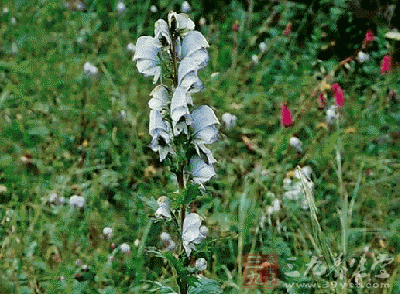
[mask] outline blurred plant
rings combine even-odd
[[[157,202],[159,207],[155,213],[157,218],[173,219],[179,238],[179,260],[171,255],[161,255],[167,258],[176,271],[178,284],[181,294],[187,294],[189,286],[196,287],[194,282],[199,281],[190,276],[194,270],[189,267],[192,250],[206,238],[208,230],[202,223],[201,217],[194,212],[186,215],[186,205],[195,199],[200,190],[196,186],[203,188],[203,184],[210,180],[216,174],[213,165],[216,161],[211,152],[206,146],[218,140],[218,133],[217,126],[219,122],[212,109],[205,104],[192,111],[193,100],[190,94],[202,91],[203,85],[197,74],[199,70],[207,66],[209,57],[207,51],[208,43],[202,34],[194,29],[194,23],[186,14],[170,12],[168,16],[168,23],[160,18],[155,24],[155,37],[143,36],[137,40],[135,54],[133,60],[137,60],[137,70],[144,75],[153,77],[153,83],[162,82],[149,94],[152,98],[149,102],[150,111],[149,128],[149,134],[153,137],[150,147],[154,152],[158,152],[160,157],[176,176],[179,189],[175,200],[180,207],[180,218],[177,217],[178,213],[171,208],[171,203],[168,197],[160,197]],[[175,243],[169,234],[165,232],[160,237],[167,246],[167,250],[171,251],[175,249]]]

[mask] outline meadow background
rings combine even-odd
[[[345,237],[348,242],[345,257],[349,279],[355,281],[361,268],[350,269],[351,260],[366,261],[361,283],[386,282],[387,288],[351,288],[342,293],[400,293],[399,267],[400,257],[400,161],[400,137],[399,76],[395,66],[398,41],[384,37],[396,24],[372,7],[367,19],[360,18],[350,1],[329,0],[306,3],[286,1],[255,1],[243,2],[235,1],[194,1],[188,13],[210,44],[210,63],[199,74],[206,88],[193,96],[195,104],[206,104],[213,108],[221,123],[219,141],[212,146],[217,176],[206,184],[205,191],[192,205],[209,229],[208,238],[197,254],[208,260],[208,269],[202,274],[218,281],[224,293],[338,293],[337,288],[313,289],[289,288],[285,283],[335,281],[334,276],[302,275],[296,278],[286,275],[292,265],[303,274],[313,256],[319,256],[328,248],[337,253],[342,251],[341,206],[341,188],[353,204],[352,219]],[[118,1],[88,1],[82,3],[53,0],[1,1],[0,21],[0,293],[170,293],[167,286],[177,291],[175,273],[166,261],[150,252],[154,248],[163,249],[160,233],[168,229],[168,223],[154,220],[157,199],[165,194],[173,199],[177,180],[160,163],[158,156],[148,146],[151,140],[148,130],[148,102],[153,82],[138,73],[127,46],[143,35],[153,36],[154,22],[160,18],[166,18],[170,10],[180,11],[182,1],[124,1],[125,11],[117,11]],[[241,288],[239,264],[242,255],[251,252],[278,253],[278,288],[247,290]],[[285,198],[284,178],[294,179],[296,166],[312,168],[313,194],[318,222],[322,230],[316,230],[312,213],[300,202]],[[338,82],[346,94],[345,106],[340,109],[340,126],[327,122],[327,108],[335,102],[329,86]],[[368,50],[369,60],[361,64],[356,60],[340,63],[361,48],[368,28],[374,32],[375,38]],[[294,123],[290,128],[281,127],[280,108],[285,101],[292,112]],[[85,209],[71,209],[68,199],[74,195],[82,195],[86,201]],[[390,73],[380,74],[381,59],[389,53],[394,56]],[[224,112],[237,116],[237,124],[229,129],[221,122]],[[117,253],[111,262],[109,256],[122,242],[130,245],[130,254]],[[87,75],[83,69],[87,61],[99,68],[96,75]],[[294,136],[302,141],[302,153],[290,146],[289,139]],[[328,101],[325,109],[318,109],[318,95],[326,92]],[[281,209],[269,215],[268,209],[275,198],[281,201]],[[113,227],[113,236],[110,241],[102,234],[105,227]],[[381,280],[375,277],[384,268],[390,277]],[[378,263],[378,256],[389,256],[392,262]],[[260,51],[260,42],[267,44],[264,52]],[[59,201],[50,200],[52,193],[56,193]]]

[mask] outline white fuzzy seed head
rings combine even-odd
[[[301,140],[296,137],[291,137],[289,141],[290,146],[291,146],[299,152],[301,153],[302,151],[302,144]]]
[[[121,252],[125,253],[125,254],[129,253],[130,249],[130,246],[126,243],[124,243],[120,245],[120,248]]]
[[[157,11],[157,7],[154,5],[153,4],[150,8],[150,10],[152,13],[156,13]]]

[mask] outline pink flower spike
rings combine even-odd
[[[380,71],[382,73],[389,73],[389,72],[391,68],[391,59],[390,55],[385,55],[387,56],[384,56],[381,64]]]
[[[292,115],[288,107],[287,108],[287,103],[283,103],[281,107],[281,122],[284,127],[289,127],[293,125],[293,122]]]
[[[331,88],[334,93],[335,97],[335,104],[340,108],[344,106],[345,100],[344,93],[340,86],[336,83],[332,85]]]
[[[372,31],[370,29],[366,34],[364,40],[364,47],[368,47],[370,42],[374,41],[374,36]]]

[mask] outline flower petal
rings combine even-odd
[[[159,19],[155,24],[155,38],[157,46],[161,47],[162,46],[167,46],[171,44],[171,39],[167,22],[165,20],[161,19]]]
[[[166,108],[169,102],[168,99],[168,90],[166,86],[161,84],[161,85],[156,86],[150,94],[153,98],[149,101],[148,106],[149,104],[150,109],[157,110],[161,110]]]
[[[189,114],[188,104],[192,104],[192,102],[191,98],[189,94],[185,89],[181,87],[177,87],[177,88],[174,93],[171,102],[171,117],[175,125],[184,115],[186,119],[187,118],[189,117],[190,113]]]
[[[208,181],[214,176],[216,175],[215,171],[213,166],[211,165],[206,164],[202,158],[198,156],[193,156],[190,161],[189,166],[189,171],[192,176],[193,176],[193,180],[195,183],[202,184]]]
[[[147,59],[151,60],[158,61],[158,55],[160,51],[160,47],[157,47],[156,39],[152,37],[148,36],[142,36],[138,38],[136,45],[136,49],[135,54],[133,58],[133,60],[143,59]]]
[[[207,41],[203,35],[200,32],[196,31],[191,31],[187,33],[182,42],[182,56],[185,57],[189,56],[195,52],[201,49],[204,49],[209,47],[209,45]]]

